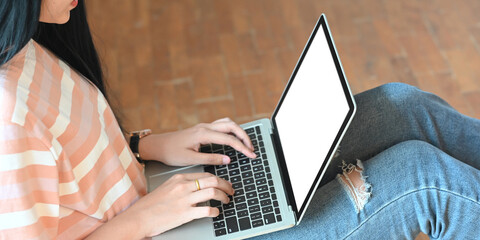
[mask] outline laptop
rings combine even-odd
[[[200,151],[225,154],[231,157],[231,163],[227,165],[212,166],[200,165],[184,167],[170,167],[157,162],[147,162],[145,171],[149,193],[176,173],[210,172],[231,182],[236,192],[228,205],[214,200],[204,203],[220,209],[220,215],[214,218],[204,218],[193,221],[154,237],[154,239],[243,239],[289,228],[299,224],[341,140],[354,116],[356,105],[345,76],[324,13],[318,20],[277,105],[270,119],[262,119],[240,125],[246,131],[255,147],[256,159],[250,159],[228,146],[213,144],[202,146]]]

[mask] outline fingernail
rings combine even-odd
[[[223,156],[223,160],[222,158],[223,162],[224,166],[225,164],[229,164],[230,162],[230,158],[226,156]]]

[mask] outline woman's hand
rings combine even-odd
[[[193,220],[205,217],[216,217],[219,213],[219,209],[214,207],[206,206],[196,206],[197,204],[213,199],[220,201],[225,204],[229,202],[229,195],[233,195],[234,191],[230,182],[208,173],[194,173],[190,174],[179,174],[175,175],[161,185],[151,193],[141,199],[128,210],[139,211],[141,214],[139,219],[142,219],[143,225],[143,231],[146,237],[154,236]],[[196,180],[197,178],[201,190],[197,190]]]
[[[205,206],[197,206],[198,203],[202,203],[212,199],[219,201],[225,204],[230,201],[228,195],[233,195],[234,191],[230,182],[208,173],[193,173],[189,174],[177,174],[172,177],[153,191],[139,200],[125,211],[104,224],[90,235],[88,239],[140,239],[154,236],[196,219],[207,217],[216,217],[219,213],[219,209],[215,207]],[[200,190],[198,190],[195,180],[198,180]]]
[[[209,154],[199,152],[199,146],[212,143],[224,145],[228,145],[241,152],[252,159],[256,157],[252,144],[248,136],[241,127],[228,118],[224,118],[209,124],[202,123],[190,128],[180,131],[162,134],[156,134],[150,135],[142,139],[139,144],[139,149],[140,155],[143,159],[160,161],[168,165],[179,166],[201,164],[220,165],[230,163],[230,157],[220,154]]]

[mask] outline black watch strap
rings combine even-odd
[[[144,163],[144,160],[141,159],[139,152],[139,145],[140,139],[151,134],[153,132],[149,129],[145,129],[143,130],[132,132],[130,134],[130,139],[129,146],[131,150],[135,156],[138,162],[143,163]]]
[[[138,146],[139,144],[140,136],[138,135],[132,135],[130,138],[130,143],[129,145],[131,150],[135,156],[137,160],[141,163],[143,163],[143,159],[142,161],[139,154]]]

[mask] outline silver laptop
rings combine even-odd
[[[343,71],[327,22],[325,15],[321,15],[298,61],[271,119],[262,119],[241,125],[249,135],[255,147],[257,159],[250,159],[228,146],[213,144],[201,147],[201,151],[220,153],[230,156],[232,162],[228,165],[210,166],[169,167],[157,162],[147,162],[146,173],[149,193],[176,173],[210,172],[232,182],[235,192],[229,205],[214,200],[204,203],[219,208],[221,214],[217,217],[195,220],[159,235],[153,239],[242,239],[292,227],[300,223],[336,149],[351,121],[356,109],[354,100]]]

